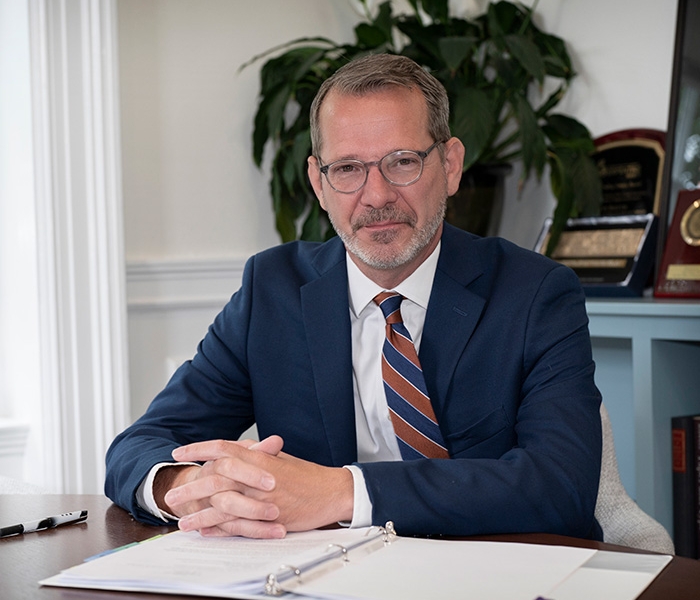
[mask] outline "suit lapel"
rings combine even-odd
[[[301,287],[302,311],[320,410],[333,464],[338,465],[349,464],[357,459],[352,373],[352,359],[347,276],[344,247],[337,238],[320,247],[312,264],[320,276]],[[420,349],[420,358],[429,392],[439,419],[456,366],[482,314],[486,301],[482,296],[470,290],[469,286],[485,274],[485,269],[472,237],[465,244],[465,233],[445,224],[440,255],[429,303]]]
[[[301,300],[303,317],[320,410],[333,464],[338,465],[348,464],[357,460],[357,450],[353,394],[351,340],[347,275],[344,249],[338,239],[322,246],[313,264],[321,276],[301,287]]]
[[[468,286],[484,275],[484,266],[474,245],[473,238],[465,244],[464,238],[458,241],[457,236],[465,236],[465,232],[458,232],[445,224],[440,255],[431,294],[420,349],[420,358],[429,392],[439,420],[443,408],[442,403],[445,398],[458,362],[481,317],[486,302],[484,298],[470,290]]]

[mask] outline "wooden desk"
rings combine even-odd
[[[0,539],[0,596],[5,600],[14,600],[60,598],[81,599],[100,598],[151,600],[184,597],[155,594],[124,593],[45,587],[38,586],[38,581],[80,563],[87,557],[136,541],[140,541],[173,530],[169,527],[153,527],[137,523],[123,510],[115,506],[105,497],[94,495],[0,495],[0,525],[7,525],[70,511],[86,509],[90,512],[87,522],[29,534]],[[700,595],[700,561],[676,557],[639,598],[643,600],[696,600]],[[623,547],[548,534],[486,536],[480,539],[576,546],[618,551],[632,551]]]

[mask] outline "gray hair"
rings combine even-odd
[[[449,125],[449,103],[446,91],[440,82],[414,61],[404,56],[385,54],[372,54],[351,61],[339,69],[322,84],[311,106],[310,113],[310,129],[313,154],[318,157],[321,146],[321,134],[319,120],[321,105],[329,93],[334,90],[341,94],[360,96],[392,86],[400,86],[409,89],[417,89],[423,94],[428,108],[428,131],[434,141],[447,141],[451,136]]]

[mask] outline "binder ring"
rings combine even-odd
[[[397,536],[393,521],[387,521],[384,526],[371,526],[365,534],[366,537],[373,533],[377,531],[383,536],[383,540],[385,544],[390,544]]]
[[[384,544],[390,544],[396,538],[397,534],[394,525],[393,521],[387,521],[385,525],[382,529],[382,531],[384,538]]]
[[[334,547],[339,548],[341,552],[343,562],[349,562],[348,553],[348,551],[346,547],[340,544],[332,543],[327,546],[326,551],[327,551]]]
[[[280,585],[275,573],[268,574],[264,588],[264,594],[270,596],[281,596],[284,592]],[[289,571],[301,582],[301,570],[292,565],[283,565],[278,568],[278,573]]]

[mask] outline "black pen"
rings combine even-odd
[[[57,516],[47,517],[43,519],[28,522],[0,528],[0,538],[48,529],[67,524],[78,523],[86,520],[88,515],[87,510],[64,513]]]

